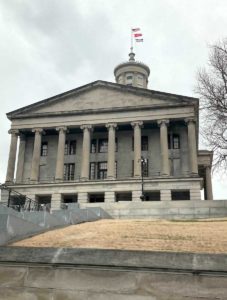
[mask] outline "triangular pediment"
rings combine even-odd
[[[124,86],[101,81],[96,82],[51,98],[41,101],[7,114],[9,118],[14,118],[25,115],[43,115],[71,113],[76,113],[90,111],[100,111],[136,108],[148,107],[150,108],[160,106],[168,106],[189,104],[189,101],[174,95],[167,96],[167,94],[158,92],[155,93],[151,91],[137,88]]]

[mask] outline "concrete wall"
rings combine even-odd
[[[24,247],[0,248],[0,294],[2,300],[16,299],[20,300],[40,299],[44,300],[48,299],[59,300],[65,299],[70,300],[75,299],[108,300],[172,300],[201,299],[212,300],[216,299],[227,300],[227,256],[223,255],[155,252],[85,249],[71,249],[25,248]]]
[[[210,200],[202,201],[162,201],[140,202],[130,202],[124,201],[116,203],[99,203],[100,207],[101,207],[110,215],[114,218],[125,219],[134,219],[139,218],[144,219],[148,218],[157,219],[197,219],[214,218],[227,217],[227,200],[218,200],[214,201]],[[81,208],[96,206],[98,205],[90,203],[88,204],[84,203],[79,204]]]

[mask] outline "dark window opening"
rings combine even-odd
[[[65,155],[72,155],[76,154],[76,140],[72,140],[70,141],[66,141],[65,146]]]
[[[116,195],[116,202],[121,201],[132,201],[132,192],[117,192]]]
[[[64,164],[64,180],[68,181],[69,180],[74,180],[75,170],[75,164],[71,163],[67,164]]]
[[[77,195],[63,195],[62,202],[65,203],[76,203],[77,201]]]
[[[96,139],[92,139],[91,142],[91,153],[96,153],[97,145],[97,140]]]
[[[133,76],[131,75],[126,76],[127,79],[133,79]]]
[[[48,143],[46,142],[42,142],[41,147],[41,156],[47,156],[48,154]]]
[[[39,210],[43,211],[42,210],[50,211],[51,205],[51,196],[49,195],[44,196],[44,195],[42,196],[38,196],[36,197],[39,205]]]
[[[158,201],[162,200],[160,198],[160,191],[145,191],[144,194],[145,196],[144,201]]]
[[[101,153],[106,153],[108,150],[108,139],[99,139],[98,142],[98,152]]]
[[[141,150],[144,151],[148,151],[148,136],[142,136],[141,139]]]
[[[180,135],[178,134],[174,134],[170,133],[168,136],[168,149],[180,149]]]
[[[171,193],[171,199],[174,200],[190,200],[190,191],[188,190],[172,190]]]
[[[89,202],[92,203],[97,203],[104,202],[104,193],[98,193],[96,194],[89,194]]]

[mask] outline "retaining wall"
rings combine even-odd
[[[137,201],[133,202],[125,201],[109,203],[99,203],[99,206],[105,210],[105,211],[114,218],[124,219],[137,218],[145,219],[143,218],[168,219],[187,219],[210,218],[214,218],[227,217],[227,200],[206,200],[194,201],[191,200],[187,201],[153,201],[147,202]],[[98,204],[86,203],[81,203],[80,206],[82,208],[90,208]]]
[[[34,248],[4,247],[0,250],[0,290],[1,300],[10,299],[38,299],[67,300],[76,299],[107,300],[164,300],[217,299],[222,300],[227,299],[227,255],[156,252],[89,249]]]

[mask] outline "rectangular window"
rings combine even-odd
[[[95,162],[91,162],[90,165],[90,178],[91,180],[95,180],[96,178],[96,163]]]
[[[171,193],[171,199],[174,200],[190,200],[190,191],[188,190],[172,190]]]
[[[91,153],[96,153],[97,145],[97,140],[96,139],[92,139],[91,142]]]
[[[168,149],[180,149],[180,135],[178,134],[172,134],[172,133],[168,135]]]
[[[140,150],[144,151],[148,151],[148,136],[142,136],[141,139],[141,147],[142,149]]]
[[[75,172],[75,165],[74,163],[70,163],[68,164],[64,164],[64,180],[68,181],[70,180],[74,180]]]
[[[98,179],[103,179],[107,178],[107,162],[98,162],[98,169],[97,171]]]
[[[41,147],[41,156],[47,156],[48,154],[48,143],[46,142],[42,142]]]
[[[72,155],[76,154],[76,140],[72,140],[70,141],[66,141],[65,144],[65,152],[64,150],[65,155]]]
[[[108,139],[99,139],[98,142],[98,152],[101,153],[106,153],[108,150]]]

